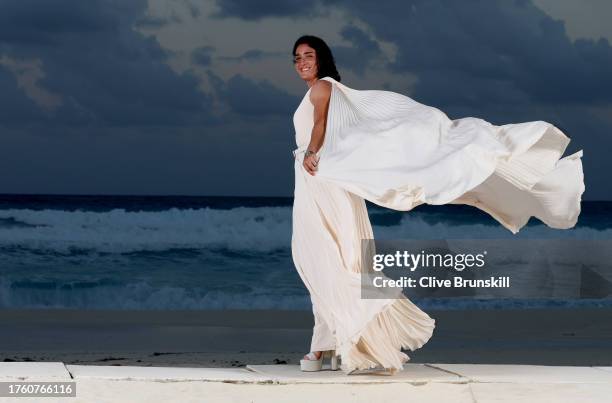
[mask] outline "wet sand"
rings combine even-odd
[[[61,361],[68,364],[213,367],[241,367],[247,364],[296,364],[308,350],[313,322],[311,311],[255,310],[195,311],[0,310],[0,361]],[[412,363],[438,362],[446,363],[517,364],[604,366],[612,366],[612,308],[587,309],[464,310],[426,311],[437,321],[433,336],[425,346],[413,352],[407,351]]]

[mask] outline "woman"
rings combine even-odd
[[[292,254],[297,271],[310,293],[315,321],[310,351],[300,362],[303,371],[319,371],[326,352],[331,356],[332,369],[337,369],[337,357],[341,357],[341,367],[344,372],[378,367],[393,375],[410,359],[401,349],[417,350],[429,340],[435,327],[435,321],[402,294],[393,299],[361,299],[361,272],[368,269],[362,260],[361,239],[374,239],[364,199],[392,209],[407,211],[421,204],[470,204],[488,213],[514,234],[534,215],[552,228],[572,228],[577,221],[584,184],[581,160],[582,150],[560,160],[570,139],[551,123],[539,121],[497,126],[481,119],[471,117],[451,120],[441,111],[394,92],[373,90],[358,91],[341,84],[331,51],[324,41],[314,36],[302,36],[293,46],[294,67],[309,88],[293,117],[296,135]]]

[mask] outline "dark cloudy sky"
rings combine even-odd
[[[290,53],[293,43],[301,34],[314,34],[326,40],[334,52],[344,84],[357,89],[388,89],[444,110],[451,118],[477,116],[499,124],[545,119],[561,128],[573,139],[565,154],[584,148],[585,200],[611,199],[612,139],[612,2],[605,0],[408,0],[394,1],[290,0],[284,1],[214,0],[0,0],[0,193],[243,195],[291,196],[293,189],[293,168],[291,150],[295,149],[292,115],[307,88],[293,70]]]

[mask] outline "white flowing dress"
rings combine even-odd
[[[335,350],[341,357],[341,369],[346,372],[379,366],[401,370],[409,358],[401,349],[417,350],[431,338],[436,321],[401,294],[391,299],[361,299],[361,272],[368,270],[362,261],[361,240],[374,238],[364,199],[395,210],[407,211],[421,204],[468,204],[485,211],[511,232],[517,233],[533,215],[552,228],[572,228],[578,219],[582,194],[585,190],[581,159],[582,150],[560,159],[570,140],[563,132],[550,123],[537,121],[498,126],[474,117],[451,120],[441,111],[391,91],[352,89],[330,77],[322,77],[332,84],[324,142],[318,153],[319,161],[317,173],[313,177],[303,169],[303,155],[309,143],[314,121],[314,107],[310,101],[308,90],[293,117],[296,137],[292,248],[293,261],[302,280],[310,293],[315,321],[310,351]]]

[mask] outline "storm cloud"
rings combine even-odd
[[[612,47],[605,37],[568,37],[565,20],[555,19],[529,0],[460,1],[418,0],[374,2],[362,0],[276,1],[219,0],[215,1],[112,0],[68,1],[4,0],[0,7],[0,161],[15,174],[0,181],[3,192],[62,192],[291,195],[293,179],[290,152],[294,144],[291,117],[306,88],[292,70],[289,53],[294,40],[304,33],[322,36],[331,47],[345,84],[360,89],[382,88],[402,92],[420,102],[440,108],[452,118],[478,116],[497,124],[545,119],[563,129],[572,139],[568,152],[583,148],[587,187],[585,199],[612,198],[605,173],[612,169],[606,150],[612,147]],[[54,166],[55,181],[49,181],[44,166]],[[69,174],[81,166],[80,175]]]

